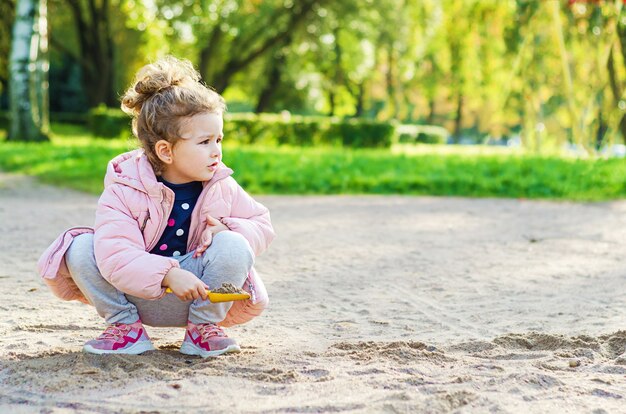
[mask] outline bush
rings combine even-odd
[[[386,148],[392,145],[395,134],[395,127],[394,123],[363,119],[352,119],[342,120],[338,118],[315,116],[292,116],[288,113],[282,114],[227,113],[225,117],[224,132],[228,139],[243,144],[310,146],[324,145],[354,147],[354,148],[375,147]],[[120,110],[106,107],[99,107],[89,112],[88,123],[90,129],[95,137],[114,138],[131,134],[130,118]]]
[[[370,148],[379,147],[386,148],[392,145],[395,134],[395,126],[389,122],[382,122],[373,120],[361,119],[350,119],[334,124],[331,129],[333,133],[341,137],[341,141],[345,147],[361,148],[366,147]]]
[[[64,123],[78,125],[84,125],[88,123],[88,114],[84,113],[66,112],[50,112],[50,122]]]
[[[335,143],[334,139],[327,135],[332,119],[327,117],[315,117],[293,116],[285,114],[270,114],[264,113],[258,114],[249,113],[245,114],[226,114],[225,134],[236,141],[246,144],[262,144],[279,145],[310,146]]]
[[[361,119],[354,119],[342,120],[338,118],[314,116],[292,116],[288,114],[226,114],[225,133],[240,143],[284,144],[296,146],[312,146],[321,145],[357,147],[388,147],[392,144],[395,131],[395,127],[392,123]]]
[[[49,114],[50,122],[63,123],[78,125],[83,125],[87,123],[87,118],[86,114],[78,113],[56,112],[50,112]],[[0,111],[0,129],[7,130],[10,128],[10,112],[6,111]]]
[[[446,143],[449,135],[448,131],[443,127],[431,125],[415,125],[405,124],[399,126],[397,129],[399,142],[406,143],[445,144]]]
[[[333,118],[327,117],[299,116],[294,116],[287,122],[286,129],[283,134],[282,133],[279,143],[300,146],[333,145],[333,146],[340,145],[340,142],[327,134],[333,121]]]
[[[109,108],[105,106],[100,106],[89,111],[88,118],[88,126],[93,135],[100,138],[116,138],[124,136],[129,136],[132,134],[131,125],[131,118],[119,109]]]

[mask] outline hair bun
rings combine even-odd
[[[171,56],[168,56],[154,63],[147,65],[140,69],[135,78],[134,85],[130,87],[122,98],[122,109],[126,112],[136,116],[140,112],[144,102],[156,94],[171,87],[182,86],[186,84],[196,83],[200,81],[200,75],[193,67],[190,61],[177,59]]]
[[[178,81],[170,81],[165,77],[160,74],[156,74],[151,77],[149,76],[137,82],[134,87],[135,92],[142,94],[152,95],[164,89],[178,84]]]

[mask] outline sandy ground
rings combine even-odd
[[[242,353],[208,360],[183,356],[177,352],[184,330],[148,328],[159,350],[139,356],[92,356],[80,352],[83,342],[98,335],[104,325],[92,308],[79,303],[58,301],[39,280],[33,268],[40,253],[65,227],[92,223],[97,197],[37,184],[29,178],[2,174],[0,178],[0,413],[94,412],[98,413],[175,412],[377,412],[578,412],[591,413],[624,412],[626,400],[626,258],[626,202],[586,204],[506,200],[412,197],[257,197],[270,208],[278,237],[268,252],[256,260],[272,299],[271,308],[259,319],[227,332],[242,344]]]

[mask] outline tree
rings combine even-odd
[[[277,7],[269,14],[266,22],[257,22],[253,30],[247,31],[239,30],[236,35],[232,36],[229,46],[229,53],[219,57],[212,53],[218,38],[223,38],[225,34],[221,24],[215,24],[207,42],[200,52],[200,58],[199,65],[202,73],[207,73],[210,66],[220,68],[213,72],[212,82],[217,91],[223,91],[229,84],[233,76],[246,68],[260,57],[277,45],[285,44],[291,37],[293,32],[300,28],[312,14],[314,7],[323,2],[319,0],[302,0],[292,3],[287,3],[282,7]]]
[[[450,73],[452,98],[455,102],[453,139],[458,143],[461,138],[461,131],[464,120],[465,108],[474,78],[476,71],[472,70],[476,67],[474,58],[476,53],[475,46],[477,38],[476,26],[480,23],[473,17],[480,5],[473,0],[463,2],[453,1],[447,2],[447,11],[446,32],[450,57]]]
[[[6,87],[8,83],[8,68],[9,64],[8,59],[11,47],[11,34],[15,11],[15,0],[8,0],[0,3],[0,94],[2,94],[6,91]]]
[[[624,64],[622,67],[626,67],[626,25],[621,18],[617,24],[617,32],[618,38],[616,42],[614,42],[610,50],[609,57],[607,61],[607,67],[611,90],[615,106],[620,109],[620,104],[623,105],[623,92],[626,86],[619,75],[619,70],[616,64],[616,62],[619,58],[615,50],[620,48],[621,52],[621,59]],[[626,143],[626,115],[620,114],[619,128],[623,139]]]
[[[331,27],[334,41],[334,47],[332,51],[334,66],[330,73],[333,85],[329,88],[329,92],[335,90],[347,92],[354,103],[353,117],[364,117],[367,105],[366,100],[370,93],[372,80],[376,73],[375,69],[377,56],[381,57],[376,48],[381,37],[381,28],[385,26],[386,18],[382,11],[398,9],[396,0],[381,0],[374,2],[368,1],[367,7],[364,7],[359,0],[350,2],[338,2],[333,5],[332,12],[336,15],[335,24]],[[324,60],[322,56],[317,60]]]
[[[76,35],[79,41],[79,50],[78,55],[65,47],[63,41],[53,36],[52,45],[56,48],[62,50],[79,62],[82,70],[82,81],[84,90],[87,96],[88,106],[93,107],[103,103],[109,106],[118,106],[118,101],[115,91],[115,75],[116,67],[114,59],[114,45],[111,24],[111,6],[108,0],[102,0],[98,2],[94,0],[65,0],[70,9],[74,22]]]
[[[48,64],[46,56],[47,48],[47,5],[46,0],[18,0],[13,31],[12,47],[10,59],[10,93],[11,123],[8,140],[40,141],[48,139],[48,89],[47,78]]]
[[[267,80],[259,95],[255,109],[256,113],[264,112],[268,112],[274,100],[276,93],[279,89],[279,85],[284,84],[283,71],[286,65],[286,53],[283,47],[276,47],[270,56],[266,65],[266,72]],[[285,39],[285,43],[290,43],[289,37]]]
[[[287,46],[296,33],[302,29],[305,24],[312,24],[316,18],[315,9],[329,0],[306,0],[294,1],[276,0],[258,1],[242,0],[194,1],[190,7],[189,2],[165,0],[157,0],[158,19],[168,23],[169,39],[174,46],[174,51],[184,50],[185,46],[179,39],[193,37],[186,42],[195,46],[187,52],[197,53],[196,61],[203,78],[221,94],[227,89],[235,76],[245,71],[279,48]]]

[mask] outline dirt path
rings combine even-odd
[[[181,412],[478,412],[616,412],[622,410],[626,393],[626,308],[626,202],[583,204],[509,200],[412,197],[258,197],[271,211],[278,237],[268,252],[257,259],[257,268],[264,277],[273,303],[267,313],[250,324],[228,330],[244,348],[242,354],[207,360],[184,357],[177,352],[184,331],[148,328],[159,350],[139,356],[100,357],[80,353],[82,343],[100,333],[103,323],[87,305],[57,301],[38,279],[33,267],[40,253],[60,231],[73,225],[91,225],[97,197],[36,184],[31,178],[0,174],[0,337],[0,412]]]

